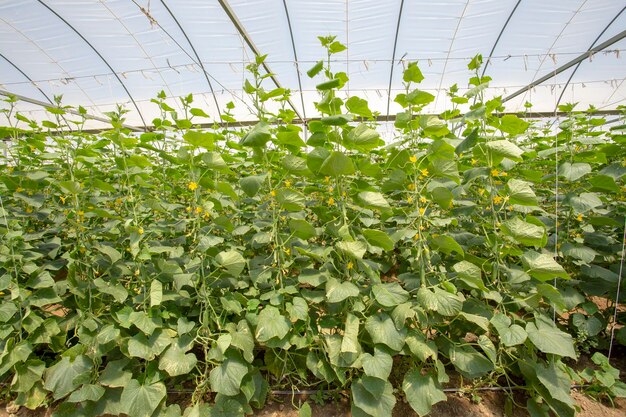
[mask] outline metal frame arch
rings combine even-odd
[[[94,46],[72,25],[64,18],[49,6],[41,0],[36,0],[52,13],[70,28],[75,33],[93,50],[109,69],[113,74],[129,97],[135,108],[142,122],[144,129],[148,129],[144,118],[135,100],[124,83],[121,79],[117,73],[111,66],[108,62]]]
[[[54,103],[44,91],[36,84],[32,78],[28,76],[25,72],[14,63],[1,53],[0,52],[0,57],[4,59],[7,62],[23,76],[40,92],[51,105],[54,105]]]
[[[300,70],[295,43],[290,17],[286,0],[282,0],[287,20],[290,36],[292,47],[296,68],[298,83],[300,94],[303,116],[306,120],[306,111],[304,102],[303,91],[301,80]]]
[[[164,0],[160,0],[161,3],[170,15],[174,21],[185,38],[197,60],[198,64],[201,68],[204,76],[207,82],[212,95],[214,100],[215,105],[221,120],[221,110],[219,105],[217,99],[213,86],[209,78],[208,73],[205,68],[193,44],[179,21]]]
[[[583,61],[579,61],[576,65],[574,69],[570,75],[561,92],[555,106],[555,112],[556,112],[567,88],[574,76],[577,71],[582,64]],[[613,18],[600,33],[591,44],[588,49],[594,48],[594,46],[609,28],[620,16],[626,9],[625,5]]]
[[[516,4],[506,20],[502,28],[499,33],[486,61],[481,74],[481,78],[484,76],[492,58],[496,48],[502,36],[518,7],[521,4],[522,0],[518,0]]]
[[[394,39],[394,43],[392,53],[392,58],[390,68],[390,73],[388,87],[388,98],[387,102],[386,115],[389,115],[390,106],[391,98],[391,92],[394,70],[395,60],[397,45],[403,10],[404,0],[401,0],[398,16],[396,27],[396,31]]]
[[[256,56],[260,56],[262,55],[243,26],[226,0],[217,0],[220,5],[245,42],[254,54]],[[265,70],[270,77],[277,88],[283,88],[278,80],[265,61],[262,65]],[[294,111],[299,119],[303,122],[305,120],[300,114],[290,98],[286,101]]]

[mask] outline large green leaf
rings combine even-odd
[[[251,130],[244,135],[240,142],[240,144],[244,146],[257,147],[262,147],[270,140],[271,136],[269,125],[265,122],[258,122]]]
[[[393,360],[390,354],[378,346],[374,347],[374,355],[367,353],[362,354],[360,359],[362,363],[365,374],[369,376],[379,378],[383,380],[387,380],[392,370]]]
[[[510,159],[514,161],[521,161],[523,152],[518,146],[507,140],[497,140],[493,141],[489,141],[483,145],[490,155],[497,158],[506,158]]]
[[[533,251],[527,251],[522,255],[521,259],[525,269],[530,275],[542,281],[546,281],[555,278],[560,278],[569,279],[570,277],[563,267],[555,261],[553,257],[547,254]]]
[[[281,314],[280,310],[273,306],[269,305],[263,308],[258,316],[258,324],[256,328],[255,338],[260,342],[266,342],[273,338],[281,339],[285,337],[289,331],[291,324],[287,318]]]
[[[379,247],[386,251],[390,251],[394,249],[395,245],[394,241],[390,238],[388,234],[382,231],[373,229],[363,229],[362,231],[363,235],[367,241],[370,245]]]
[[[541,351],[545,353],[549,353],[576,359],[576,354],[574,348],[573,340],[571,336],[557,328],[554,324],[545,320],[535,320],[535,322],[528,322],[526,325],[526,332],[531,342]]]
[[[343,253],[357,259],[362,259],[366,252],[367,246],[365,242],[359,241],[341,241],[336,243],[336,247]]]
[[[513,135],[517,135],[525,132],[529,128],[529,123],[521,119],[515,115],[505,115],[499,120],[498,129],[504,132]]]
[[[334,278],[330,278],[326,283],[326,298],[329,303],[335,303],[340,302],[348,298],[352,297],[356,297],[360,294],[358,287],[354,283],[347,281],[340,282],[340,281]]]
[[[527,206],[535,206],[538,204],[536,195],[528,182],[512,178],[507,183],[508,194],[510,199],[510,204],[515,204]]]
[[[422,375],[421,370],[413,370],[406,373],[403,381],[402,388],[411,407],[420,416],[425,416],[431,412],[433,405],[441,401],[446,401],[447,398],[439,384],[431,374]]]
[[[252,176],[242,177],[239,181],[241,188],[249,197],[254,197],[258,192],[262,185],[265,180],[266,176],[264,175],[250,175]]]
[[[481,354],[472,347],[467,345],[463,346],[457,346],[453,345],[450,349],[449,354],[450,360],[455,367],[465,376],[469,378],[477,378],[483,376],[494,369],[494,365],[488,358]]]
[[[124,388],[122,394],[121,401],[125,408],[127,414],[131,417],[150,417],[154,412],[166,395],[166,388],[164,384],[160,382],[150,384],[148,383],[140,384],[138,380],[132,379]]]
[[[222,363],[211,371],[209,376],[211,387],[213,391],[223,395],[232,396],[236,395],[240,392],[243,378],[248,374],[248,366],[246,362],[237,355],[230,354]]]
[[[369,376],[364,376],[353,382],[351,387],[353,404],[352,405],[352,416],[390,417],[396,402],[392,386],[388,381]]]
[[[246,263],[245,259],[238,251],[234,250],[227,251],[223,251],[216,255],[215,260],[218,265],[223,268],[231,275],[237,277],[242,273],[245,267]]]
[[[194,353],[188,353],[177,344],[179,343],[172,343],[165,353],[160,357],[159,364],[159,369],[166,371],[171,376],[177,376],[190,373],[194,368],[197,362],[197,359]]]
[[[396,351],[400,351],[404,345],[406,336],[406,327],[399,330],[396,328],[393,319],[386,313],[378,313],[367,318],[365,326],[373,342],[383,344]]]
[[[60,361],[46,370],[44,380],[44,387],[49,391],[51,391],[55,400],[59,400],[74,391],[80,384],[76,380],[90,372],[93,365],[92,361],[86,355],[79,355],[73,359],[67,356],[62,357]]]
[[[350,112],[362,117],[367,118],[372,118],[372,113],[368,106],[368,102],[365,100],[355,96],[351,96],[346,102],[346,107]]]
[[[324,175],[336,177],[344,175],[349,175],[354,173],[355,171],[354,165],[350,157],[339,151],[334,151],[326,158],[319,168],[319,172]]]
[[[215,141],[219,139],[219,135],[212,132],[204,131],[189,131],[183,135],[183,139],[188,143],[194,146],[201,147],[205,148],[210,150],[214,148]]]
[[[577,163],[563,162],[558,168],[558,175],[561,176],[570,181],[575,181],[592,171],[591,166],[587,163]]]
[[[365,191],[358,194],[358,199],[361,204],[368,208],[385,209],[390,208],[389,202],[385,198],[380,192]]]
[[[361,123],[347,134],[344,143],[345,147],[349,149],[355,149],[361,151],[368,151],[384,143],[380,138],[379,134],[376,130],[372,129],[365,124]]]
[[[305,198],[302,194],[297,191],[290,188],[282,188],[277,191],[276,196],[277,201],[283,209],[288,211],[295,212],[300,211],[303,207],[305,202]]]
[[[397,283],[380,283],[382,284],[377,284],[372,287],[372,293],[376,301],[381,305],[385,307],[394,307],[407,301],[409,297],[409,293],[405,290]]]
[[[514,217],[502,223],[501,229],[504,234],[512,238],[519,243],[523,245],[540,247],[545,245],[547,242],[547,238],[545,228],[522,220],[518,217]]]

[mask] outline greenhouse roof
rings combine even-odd
[[[554,113],[559,103],[578,102],[581,109],[592,105],[608,111],[624,103],[626,92],[623,50],[626,46],[626,23],[625,2],[618,0],[405,0],[64,0],[0,0],[0,91],[23,97],[17,108],[32,119],[46,118],[42,105],[62,93],[64,104],[85,107],[89,114],[100,117],[120,102],[128,108],[127,123],[139,127],[149,126],[160,111],[150,100],[162,89],[170,97],[194,95],[196,106],[204,108],[216,121],[228,102],[234,102],[237,120],[254,120],[249,101],[241,88],[246,76],[245,66],[258,54],[268,54],[265,69],[274,74],[267,87],[279,86],[293,90],[290,104],[302,120],[319,116],[313,103],[320,97],[314,86],[321,80],[308,78],[306,71],[325,54],[316,36],[334,35],[349,48],[335,57],[334,70],[347,72],[350,80],[343,90],[346,95],[356,95],[367,99],[372,110],[391,116],[401,109],[392,99],[403,89],[402,66],[409,61],[418,61],[425,78],[420,88],[433,93],[437,99],[424,110],[432,113],[444,111],[449,105],[445,90],[456,83],[462,91],[471,75],[466,65],[476,53],[484,55],[486,74],[492,76],[490,95],[503,95],[508,111],[524,111],[524,102],[533,101],[533,111]]]

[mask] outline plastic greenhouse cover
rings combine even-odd
[[[486,60],[491,55],[486,73],[493,78],[490,94],[505,96],[548,74],[592,47],[620,33],[626,26],[624,2],[613,0],[386,0],[19,0],[0,0],[0,89],[45,102],[62,93],[64,104],[84,106],[91,114],[100,116],[120,102],[128,108],[127,123],[138,126],[149,125],[159,110],[150,100],[162,89],[171,98],[170,105],[177,107],[176,97],[194,93],[195,103],[216,118],[229,100],[236,104],[235,115],[240,120],[254,120],[242,88],[246,66],[255,56],[224,7],[229,8],[258,52],[269,55],[266,63],[282,87],[291,89],[293,106],[302,117],[318,117],[313,102],[320,98],[314,87],[317,81],[306,76],[306,70],[324,55],[316,36],[333,34],[349,48],[336,56],[335,69],[345,71],[350,79],[344,93],[367,98],[372,109],[383,114],[395,114],[400,108],[392,99],[402,88],[402,66],[409,61],[418,61],[426,78],[420,87],[438,97],[425,111],[438,113],[448,107],[445,90],[456,83],[462,91],[470,75],[466,66],[473,55],[481,53]],[[507,111],[522,111],[525,101],[532,101],[534,111],[553,112],[562,93],[561,103],[578,102],[581,109],[593,105],[601,109],[614,109],[625,101],[626,89],[622,50],[626,45],[624,39],[506,103]],[[20,102],[18,109],[36,120],[47,117],[41,106]]]

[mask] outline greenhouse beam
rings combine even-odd
[[[396,27],[396,31],[394,41],[392,52],[392,58],[390,68],[390,72],[388,88],[388,92],[387,109],[386,114],[389,114],[391,98],[391,93],[394,68],[397,45],[399,36],[399,32],[404,4],[404,0],[402,0],[400,5]]]
[[[46,8],[70,28],[74,32],[93,50],[109,69],[111,71],[127,94],[134,106],[140,118],[145,129],[147,130],[147,125],[141,112],[136,102],[130,93],[128,89],[124,83],[119,76],[103,56],[79,31],[64,18],[49,6],[41,0],[37,1]]]
[[[521,0],[518,0],[508,17],[499,33],[493,46],[485,62],[481,76],[481,78],[485,76],[486,70],[489,65],[494,53],[497,46],[501,38],[509,23],[521,2]]]
[[[590,57],[594,54],[603,50],[626,37],[626,29],[611,38],[595,47],[591,48],[586,52],[553,71],[534,81],[503,99],[502,103],[506,102],[544,82],[550,79]]]
[[[284,7],[288,25],[294,58],[296,69],[301,101],[303,116],[306,120],[306,113],[303,94],[299,64],[293,33],[290,16],[287,5],[286,0],[282,1]]]
[[[262,55],[243,26],[226,0],[218,0],[218,2],[248,46],[251,49],[255,56],[260,56]],[[270,77],[277,88],[283,88],[278,80],[267,64],[263,62],[262,66]],[[300,114],[291,100],[287,99],[288,103],[303,124],[305,120]]]
[[[84,116],[88,119],[98,121],[109,124],[110,120],[99,116],[95,116],[90,114],[83,115],[75,109],[59,107],[51,103],[50,104],[45,102],[9,92],[4,90],[0,90],[0,95],[7,97],[14,97],[18,100],[46,108],[52,107],[55,108],[62,108],[65,112],[76,115],[80,116]],[[122,124],[123,127],[134,131],[144,131],[144,129],[124,124]],[[98,132],[102,131],[102,129],[99,129]]]
[[[221,112],[214,89],[210,80],[207,72],[195,48],[187,34],[178,20],[170,9],[165,2],[165,0],[160,0],[162,4],[177,25],[180,30],[187,41],[191,49],[197,60],[198,64],[202,70],[207,82],[215,103],[217,111],[221,116]]]
[[[555,106],[555,111],[557,110],[568,86],[577,71],[581,65],[582,61],[575,65],[575,67],[564,86],[558,99]],[[619,17],[626,9],[626,6],[620,10],[617,14],[606,26],[593,42],[590,47],[591,49],[595,45],[609,28]]]

